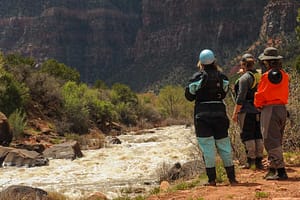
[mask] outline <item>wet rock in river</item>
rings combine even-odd
[[[51,200],[47,192],[41,189],[27,186],[16,185],[12,185],[0,192],[0,200],[42,200]]]
[[[60,144],[54,145],[51,147],[46,149],[43,153],[44,156],[48,158],[59,159],[69,159],[73,160],[77,158],[83,157],[83,153],[82,153],[78,142],[76,141],[71,141],[73,142],[68,142]]]
[[[41,154],[34,151],[30,151],[23,149],[17,149],[8,147],[4,147],[0,146],[0,165],[3,166],[15,166],[20,167],[24,166],[29,167],[40,166],[47,165],[50,161]]]

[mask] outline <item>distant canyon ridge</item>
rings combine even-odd
[[[237,57],[247,51],[257,56],[268,45],[273,45],[279,47],[294,43],[297,13],[300,6],[299,0],[156,0],[45,0],[41,1],[23,0],[0,0],[0,48],[3,53],[19,53],[25,56],[33,56],[39,63],[51,57],[76,69],[80,72],[82,81],[92,85],[97,80],[103,80],[109,85],[117,82],[126,84],[136,91],[154,90],[165,84],[183,84],[196,68],[199,52],[205,48],[211,48],[215,53],[219,64],[228,70],[237,63]]]

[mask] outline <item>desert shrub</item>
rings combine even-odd
[[[183,118],[190,119],[191,121],[193,114],[193,103],[186,100],[184,96],[184,88],[180,86],[176,86],[168,85],[164,87],[159,91],[158,100],[159,107],[161,112],[164,117],[179,118]]]
[[[291,151],[300,150],[300,134],[299,136],[300,128],[300,98],[298,94],[299,94],[300,90],[298,86],[299,86],[300,82],[300,76],[294,68],[291,68],[289,72],[290,78],[290,90],[289,103],[287,107],[288,109],[289,114],[284,135],[283,146],[285,151]]]
[[[161,121],[162,117],[158,109],[157,108],[157,96],[153,93],[149,93],[144,93],[138,94],[138,108],[137,112],[138,118],[138,126],[142,128],[149,128],[154,125],[152,124],[157,124]]]
[[[228,132],[229,132],[229,136],[231,140],[232,149],[233,151],[234,159],[239,161],[242,165],[243,164],[246,162],[246,157],[244,144],[242,142],[240,136],[240,128],[238,125],[238,124],[231,120],[232,115],[235,104],[235,99],[233,90],[231,88],[227,94],[226,98],[224,100],[226,106],[228,118],[230,119],[230,126]],[[231,78],[231,85],[233,85],[235,81],[236,78]]]
[[[17,139],[22,138],[23,138],[24,134],[24,130],[27,124],[26,115],[26,113],[18,109],[17,109],[9,116],[8,120],[12,131],[13,137]]]
[[[113,104],[108,100],[102,100],[101,94],[102,96],[102,94],[101,90],[93,89],[87,89],[84,94],[83,98],[89,110],[90,120],[91,120],[99,124],[106,124],[104,123],[109,122],[113,121],[117,119],[117,113]]]
[[[96,80],[93,86],[94,88],[103,89],[108,89],[108,87],[104,81],[102,80]]]
[[[127,86],[123,84],[117,83],[112,86],[111,93],[111,102],[116,106],[116,110],[119,116],[119,121],[127,125],[135,125],[137,124],[138,116],[138,112],[137,114],[138,108],[138,98],[136,94]]]
[[[129,86],[123,84],[117,83],[116,83],[112,86],[111,91],[111,99],[113,104],[124,103],[128,104],[135,105],[138,103],[138,99],[136,94],[131,90]]]
[[[26,65],[33,66],[35,62],[33,58],[27,57],[25,57],[19,54],[9,54],[5,56],[5,64],[11,66],[22,66]]]
[[[16,109],[21,109],[25,107],[29,99],[29,96],[28,89],[24,84],[19,82],[15,80],[12,74],[0,68],[0,110],[5,114],[8,116],[13,113]]]
[[[72,132],[85,133],[92,122],[99,125],[100,129],[104,123],[116,120],[118,116],[118,111],[120,114],[122,110],[118,109],[121,104],[115,106],[109,101],[105,100],[101,100],[101,94],[98,89],[93,89],[89,88],[86,84],[78,84],[74,82],[67,82],[62,89],[63,103],[64,111],[68,121],[71,125],[70,129]],[[130,116],[130,110],[124,110],[125,116]]]
[[[119,120],[124,124],[129,125],[127,126],[136,125],[137,123],[137,121],[138,117],[136,111],[132,105],[125,103],[121,103],[123,102],[116,104],[116,110],[119,116]]]
[[[295,66],[297,73],[300,74],[300,57],[299,55],[296,59]]]
[[[13,74],[15,80],[22,83],[30,76],[30,74],[34,72],[34,66],[33,68],[34,62],[35,61],[31,59],[27,60],[26,58],[20,57],[15,58],[15,56],[13,60],[10,60],[10,56],[8,54],[8,56],[4,58],[4,63],[5,63],[3,68],[10,73]]]
[[[54,112],[53,115],[57,115],[60,111],[62,102],[61,88],[62,86],[60,82],[54,77],[47,74],[46,73],[34,72],[35,73],[31,73],[26,79],[25,82],[27,86],[30,90],[30,95],[33,100],[43,106],[43,109],[42,107],[43,112],[47,114],[47,112]]]
[[[53,59],[50,59],[41,64],[41,71],[44,72],[45,72],[57,78],[59,78],[65,81],[73,81],[79,83],[80,79],[80,75],[79,73],[76,69],[69,67],[62,63],[60,63],[57,61]]]
[[[160,124],[160,123],[162,119],[161,115],[158,110],[154,107],[149,105],[140,105],[138,111],[138,126],[141,128],[149,128],[152,126],[150,125],[155,125]]]
[[[78,85],[74,82],[69,81],[62,87],[62,91],[63,103],[64,113],[67,117],[68,121],[71,123],[71,127],[70,127],[72,132],[81,133],[86,133],[88,129],[89,115],[89,111],[86,103],[84,99],[83,100],[84,94],[88,88],[85,84],[82,84]]]

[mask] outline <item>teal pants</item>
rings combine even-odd
[[[197,137],[200,148],[203,154],[203,156],[206,168],[211,168],[216,166],[216,152],[218,152],[223,162],[225,168],[233,165],[232,152],[230,138],[228,137],[216,140],[213,136],[210,137]]]

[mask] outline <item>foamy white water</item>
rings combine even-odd
[[[184,163],[188,161],[194,160],[198,153],[196,138],[192,129],[184,126],[171,126],[157,129],[149,129],[155,133],[149,133],[141,135],[130,134],[118,136],[123,144],[116,144],[100,149],[83,151],[84,157],[73,161],[69,160],[54,159],[50,160],[49,165],[40,167],[26,168],[8,167],[0,168],[0,190],[8,186],[18,184],[41,188],[47,191],[53,191],[61,193],[74,200],[79,198],[88,196],[95,192],[101,192],[111,199],[121,196],[121,189],[132,188],[144,188],[147,190],[158,186],[159,175],[157,170],[162,168],[163,163],[172,165],[177,162]]]

